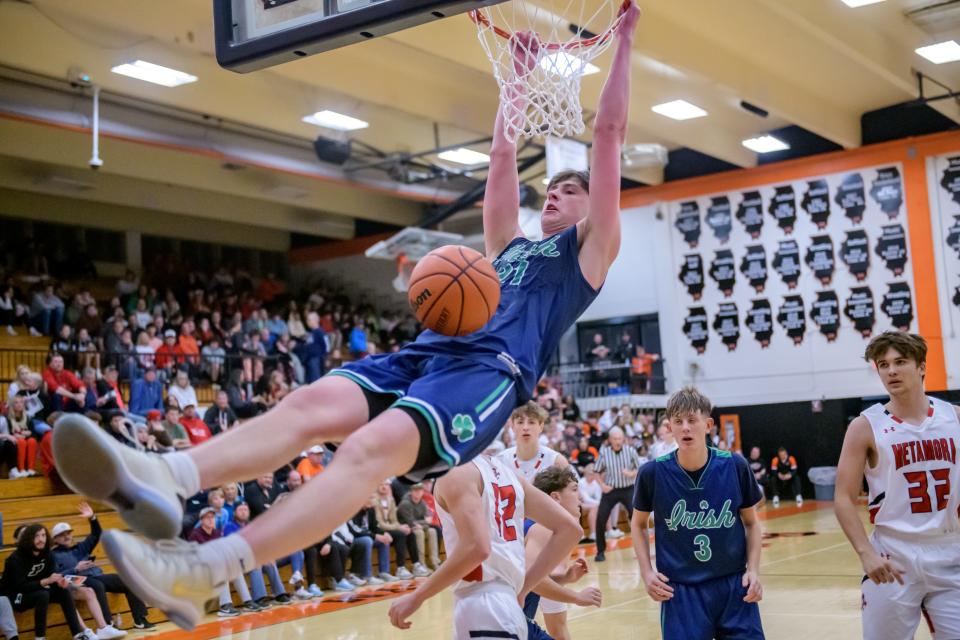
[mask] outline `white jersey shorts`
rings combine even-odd
[[[871,542],[878,553],[887,558],[905,572],[903,576],[904,585],[898,583],[876,584],[867,577],[861,584],[862,608],[863,640],[912,640],[923,616],[935,640],[951,640],[960,638],[960,540],[945,538],[935,542],[920,543],[874,532]]]
[[[517,594],[508,585],[495,582],[478,583],[475,588],[458,591],[455,597],[454,616],[454,640],[473,640],[492,639],[527,640],[527,620],[517,600]]]

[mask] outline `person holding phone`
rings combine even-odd
[[[91,553],[97,546],[103,529],[88,502],[81,501],[78,506],[79,513],[90,521],[90,535],[78,542],[74,539],[72,527],[66,522],[56,523],[52,530],[52,537],[55,544],[52,550],[56,570],[63,574],[70,574],[84,579],[83,585],[93,590],[107,623],[113,620],[106,593],[121,593],[125,595],[134,620],[134,628],[140,631],[155,631],[157,626],[147,620],[147,606],[126,587],[117,574],[106,574],[95,563]],[[109,626],[113,628],[118,626],[114,624]]]

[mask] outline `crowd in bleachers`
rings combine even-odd
[[[43,473],[56,476],[50,446],[52,425],[63,412],[82,412],[125,446],[161,453],[191,447],[270,409],[295,387],[310,383],[340,361],[397,349],[420,330],[412,316],[353,302],[340,292],[320,287],[296,297],[272,274],[261,279],[223,268],[210,275],[191,271],[180,277],[165,272],[140,279],[130,271],[103,295],[103,287],[59,284],[42,279],[6,280],[0,320],[11,335],[25,331],[50,337],[50,352],[42,372],[19,366],[0,408],[0,453],[12,479]],[[255,570],[231,584],[241,604],[235,609],[229,587],[221,594],[219,616],[233,616],[274,604],[321,596],[325,590],[346,591],[362,586],[429,575],[442,561],[442,536],[430,484],[406,487],[394,479],[385,479],[366,507],[322,541]],[[667,444],[653,413],[624,406],[596,416],[584,416],[574,399],[544,380],[535,396],[549,416],[541,441],[562,453],[582,474],[581,492],[594,534],[600,480],[591,468],[612,427],[620,427],[643,460]],[[182,536],[199,544],[236,532],[321,472],[334,453],[315,446],[280,469],[249,482],[208,489],[188,500]],[[512,433],[507,427],[491,450],[511,445]],[[281,581],[277,567],[291,565],[290,580]]]

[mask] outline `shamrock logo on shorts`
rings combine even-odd
[[[464,414],[458,414],[454,416],[452,423],[452,432],[456,435],[459,442],[465,442],[475,438],[476,426],[471,416]]]

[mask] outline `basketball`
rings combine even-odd
[[[461,245],[447,245],[431,251],[417,263],[411,274],[408,289],[408,302],[419,322],[429,329],[441,334],[451,336],[462,336],[476,331],[485,325],[496,311],[500,298],[499,278],[491,262],[476,250]]]

